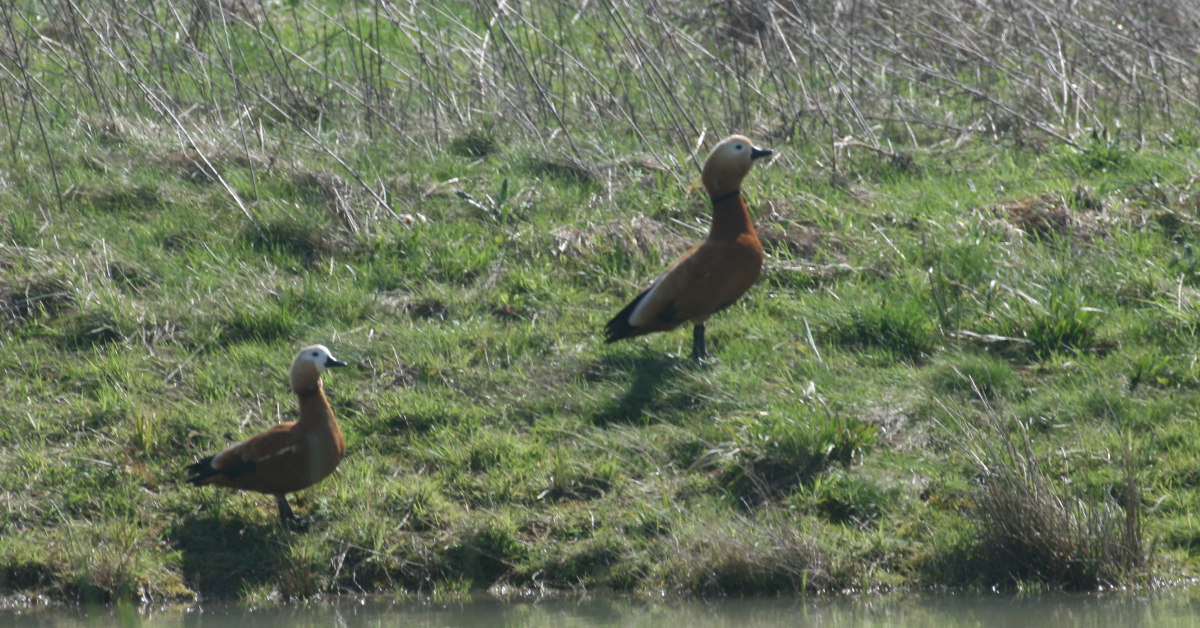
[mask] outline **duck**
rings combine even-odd
[[[275,497],[281,524],[290,527],[303,527],[304,521],[293,512],[285,496],[316,484],[332,474],[345,454],[344,438],[324,391],[322,375],[328,368],[348,366],[346,362],[336,359],[325,345],[315,344],[302,348],[292,361],[290,372],[291,387],[299,402],[299,420],[274,426],[256,435],[229,446],[214,455],[205,457],[186,467],[187,481],[196,486],[214,486],[263,493]]]
[[[765,256],[741,191],[743,180],[756,163],[775,154],[775,150],[758,147],[744,135],[732,135],[716,144],[703,163],[701,181],[712,203],[712,222],[707,238],[684,253],[608,322],[604,331],[606,344],[655,332],[674,330],[689,321],[693,323],[692,360],[701,361],[711,358],[705,344],[705,324],[712,315],[730,306],[746,293],[759,277]]]

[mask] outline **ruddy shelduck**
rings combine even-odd
[[[285,495],[309,487],[329,476],[339,464],[345,452],[344,438],[324,392],[321,375],[327,368],[346,366],[345,362],[335,359],[327,347],[318,344],[303,348],[295,357],[290,370],[291,386],[299,401],[299,420],[274,426],[252,437],[230,446],[187,467],[188,481],[195,485],[210,485],[258,492],[275,496],[281,521],[286,525],[297,524],[302,521],[293,512]]]
[[[715,313],[731,305],[753,285],[759,276],[764,258],[763,251],[741,193],[742,182],[756,161],[774,154],[773,150],[756,147],[746,136],[734,135],[719,142],[708,155],[702,170],[702,183],[712,202],[713,212],[712,224],[706,240],[693,247],[676,260],[655,280],[607,324],[604,334],[608,343],[653,332],[672,330],[689,321],[694,322],[692,357],[698,361],[708,357],[704,335],[706,321]]]

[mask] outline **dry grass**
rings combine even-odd
[[[813,5],[789,2],[668,3],[653,8],[639,0],[585,7],[559,1],[500,5],[462,2],[444,9],[394,4],[321,6],[301,3],[319,22],[298,29],[293,8],[237,2],[134,5],[76,5],[27,0],[0,13],[3,33],[0,115],[6,122],[6,144],[40,133],[78,108],[106,112],[94,131],[120,139],[139,117],[157,120],[158,137],[180,145],[165,157],[197,179],[216,181],[239,205],[244,202],[222,174],[222,162],[263,163],[293,143],[326,157],[331,168],[381,208],[388,204],[370,170],[344,158],[346,137],[325,132],[352,121],[360,134],[351,143],[384,139],[421,151],[449,146],[482,157],[496,150],[496,137],[529,137],[553,154],[538,166],[553,175],[594,181],[593,148],[576,137],[582,129],[615,128],[647,148],[695,144],[698,138],[741,128],[767,140],[799,136],[826,147],[835,173],[855,158],[844,147],[913,162],[907,149],[941,151],[975,135],[1013,143],[1085,147],[1094,137],[1125,133],[1138,145],[1152,139],[1150,130],[1197,118],[1196,28],[1200,28],[1200,8],[1184,0],[1145,4],[1131,0],[1103,0],[1068,6],[1037,0],[991,8],[967,0],[933,3],[911,1]],[[599,59],[578,43],[609,38]],[[199,148],[219,127],[229,146]],[[329,51],[333,47],[344,53],[311,59],[310,51]]]
[[[554,251],[571,259],[594,254],[598,251],[622,251],[637,259],[648,259],[660,250],[666,250],[668,254],[682,252],[691,243],[687,236],[679,233],[661,222],[642,216],[637,216],[630,220],[618,220],[586,229],[560,228],[554,231]]]

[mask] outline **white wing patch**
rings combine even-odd
[[[254,462],[262,462],[271,458],[288,454],[293,453],[298,451],[298,447],[294,445],[292,446],[286,447],[264,456],[257,458]]]
[[[656,291],[659,290],[662,284],[662,275],[655,280],[655,281],[642,299],[630,314],[628,322],[631,327],[639,327],[648,322],[652,315],[649,306],[657,301],[656,296]]]
[[[227,456],[231,455],[234,451],[235,447],[228,447],[211,458],[210,465],[213,470],[219,470],[225,466],[223,462]]]

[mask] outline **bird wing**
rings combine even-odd
[[[214,457],[211,464],[216,471],[223,471],[247,464],[258,464],[270,458],[291,453],[300,453],[305,445],[304,439],[293,431],[294,422],[288,422],[273,427],[253,437],[229,447]]]
[[[693,247],[674,261],[637,299],[637,303],[629,314],[627,320],[629,325],[635,328],[654,326],[674,326],[683,322],[687,317],[681,316],[674,302],[693,284],[694,280],[703,270],[705,256],[701,254],[706,242]]]

